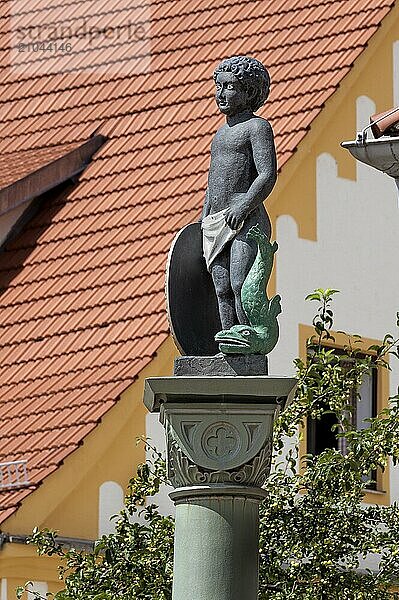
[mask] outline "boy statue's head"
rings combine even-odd
[[[256,112],[265,102],[269,94],[270,86],[270,77],[268,72],[261,62],[253,58],[242,56],[235,56],[224,60],[218,65],[213,75],[216,86],[216,101],[222,113],[229,114],[245,109]]]

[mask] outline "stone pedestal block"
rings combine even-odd
[[[266,355],[227,355],[219,354],[215,356],[182,356],[175,359],[174,364],[174,375],[179,376],[251,376],[268,375],[268,360]]]

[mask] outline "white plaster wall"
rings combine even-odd
[[[115,520],[110,518],[114,515],[117,515],[124,507],[124,492],[121,486],[115,482],[111,481],[102,483],[99,489],[99,523],[98,525],[99,537],[115,532]]]
[[[334,298],[335,330],[342,330],[367,337],[380,339],[388,332],[396,333],[396,313],[399,309],[399,214],[397,192],[393,179],[361,163],[357,163],[357,181],[351,181],[337,176],[337,163],[331,155],[323,154],[317,158],[317,242],[299,239],[297,225],[291,217],[283,216],[278,219],[276,232],[279,248],[277,255],[277,290],[282,297],[281,338],[270,358],[270,370],[272,374],[293,373],[292,359],[299,353],[298,323],[311,324],[316,304],[304,301],[305,296],[316,288],[334,288],[342,291]],[[358,129],[368,123],[369,116],[376,110],[373,102],[365,96],[357,100]],[[399,470],[391,468],[391,500],[399,500]],[[393,362],[390,376],[391,394],[395,394],[399,381],[399,366]],[[348,139],[354,139],[355,132],[348,132]],[[396,71],[396,85],[399,76]],[[397,57],[399,48],[396,44]]]

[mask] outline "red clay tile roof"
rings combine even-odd
[[[391,0],[292,0],[222,0],[154,0],[150,5],[112,0],[64,0],[54,5],[46,0],[31,0],[20,4],[13,0],[0,3],[0,30],[11,27],[11,35],[3,34],[0,40],[0,154],[23,152],[21,160],[47,152],[62,144],[74,144],[97,132],[110,137],[81,177],[79,185],[62,196],[47,200],[38,214],[0,256],[0,461],[27,459],[31,488],[0,492],[1,520],[13,513],[23,499],[77,447],[151,359],[168,334],[164,307],[163,274],[167,250],[175,231],[198,216],[205,188],[211,136],[222,120],[213,103],[212,71],[221,58],[238,53],[254,55],[269,67],[273,83],[269,101],[260,113],[271,119],[276,135],[280,168],[287,162],[314,120],[395,3]],[[72,53],[63,57],[41,49],[9,52],[9,44],[20,42],[22,26],[42,24],[47,38],[51,27],[71,26],[72,36],[87,18],[86,30],[92,28],[95,17],[104,29],[89,45],[88,36],[71,37]],[[130,21],[144,29],[146,36],[127,40],[125,29],[117,39],[112,28]]]

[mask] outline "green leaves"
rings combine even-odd
[[[355,428],[351,414],[363,378],[371,369],[386,368],[388,356],[396,356],[398,341],[388,333],[381,345],[370,347],[375,356],[367,356],[358,348],[363,344],[360,336],[348,337],[342,354],[322,345],[332,339],[333,312],[329,303],[336,290],[317,289],[306,298],[319,303],[314,321],[315,333],[308,341],[308,357],[306,361],[296,359],[298,383],[296,398],[276,423],[274,444],[276,469],[265,484],[271,500],[262,506],[261,538],[261,600],[381,600],[399,598],[398,594],[390,591],[399,576],[399,509],[397,505],[385,507],[366,506],[362,503],[365,483],[371,471],[385,468],[389,458],[399,463],[399,394],[391,399],[390,407],[378,418],[370,419],[367,428],[359,431]],[[303,455],[299,469],[299,448],[298,427],[309,418],[320,419],[328,413],[334,413],[342,437],[346,437],[346,456],[334,449],[327,449],[318,456]],[[362,562],[362,557],[374,557],[375,571],[367,570]],[[284,435],[291,436],[291,453],[287,454],[282,440]],[[298,462],[295,469],[292,463],[294,456]]]
[[[159,489],[160,482],[165,479],[165,460],[154,448],[151,459],[145,464],[138,467],[137,475],[130,480],[128,491],[125,501],[126,506],[115,521],[116,529],[114,534],[106,535],[96,542],[92,552],[87,552],[65,547],[58,543],[56,533],[45,529],[40,532],[36,527],[29,542],[36,544],[39,554],[58,555],[60,559],[59,575],[65,587],[54,596],[55,600],[171,600],[173,550],[174,523],[172,518],[161,515],[155,505],[146,503]],[[18,588],[16,596],[20,599],[26,588]],[[139,522],[132,521],[132,516],[139,514]]]
[[[339,290],[318,288],[312,293],[306,296],[305,300],[313,301],[317,301],[320,305],[317,311],[317,313],[313,320],[313,325],[315,329],[315,332],[318,337],[319,346],[323,339],[333,339],[333,338],[329,331],[333,325],[333,313],[330,306],[334,294],[339,293]]]
[[[305,300],[315,300],[319,302],[329,302],[334,294],[339,293],[339,290],[330,289],[328,288],[325,290],[321,288],[318,288],[313,292],[305,297]]]

